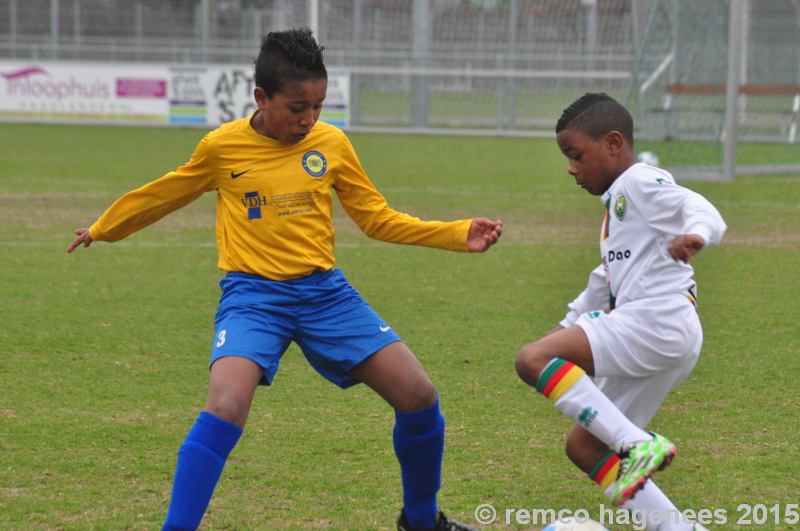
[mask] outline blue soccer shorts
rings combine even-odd
[[[331,382],[343,388],[359,383],[348,374],[352,368],[389,344],[400,341],[399,337],[369,306],[337,268],[290,281],[275,281],[247,273],[230,272],[220,282],[222,293],[215,320],[215,334],[210,365],[222,357],[231,356],[249,358],[263,368],[262,384],[271,385],[282,357],[292,340],[297,343],[314,369]]]

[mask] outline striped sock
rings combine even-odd
[[[651,479],[646,482],[644,487],[635,496],[624,503],[621,507],[631,512],[635,511],[644,518],[644,529],[648,531],[693,531],[694,525],[684,518],[682,514],[657,485]],[[604,490],[605,495],[610,498],[613,492],[613,484]],[[657,514],[658,518],[654,518]]]
[[[582,368],[564,359],[554,357],[537,378],[536,388],[540,393],[554,401],[556,409],[582,426],[600,440],[616,451],[620,451],[636,443],[648,440],[653,437],[635,425],[598,389]]]
[[[554,358],[548,364],[542,372],[536,382],[536,387],[538,391],[555,402],[586,373],[584,370],[578,366],[570,362],[560,358]]]
[[[596,464],[589,474],[589,478],[592,480],[604,491],[615,482],[619,471],[619,457],[615,452],[611,451]]]

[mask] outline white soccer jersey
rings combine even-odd
[[[718,210],[701,195],[676,184],[671,174],[664,170],[641,163],[633,165],[615,180],[601,198],[607,210],[601,229],[601,264],[591,272],[586,289],[568,305],[569,311],[560,324],[565,327],[571,326],[584,312],[619,307],[631,301],[668,294],[696,294],[692,268],[690,264],[674,260],[668,252],[668,245],[673,238],[682,234],[697,234],[705,240],[706,246],[719,244],[727,227]]]

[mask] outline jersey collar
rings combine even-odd
[[[606,191],[601,195],[600,199],[602,204],[605,205],[609,204],[609,202],[617,189],[623,185],[621,183],[625,177],[636,165],[636,163],[628,168],[619,175],[612,183]]]

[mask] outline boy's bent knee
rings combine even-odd
[[[205,407],[206,411],[226,421],[234,424],[240,427],[244,427],[249,411],[250,401],[237,400],[235,397],[228,395],[221,395],[219,396],[210,396]]]
[[[540,373],[550,360],[544,351],[537,346],[537,343],[531,343],[520,350],[517,356],[515,365],[517,373],[521,379],[530,385],[535,386]]]
[[[435,388],[427,377],[415,383],[413,387],[396,399],[396,403],[392,404],[395,409],[404,413],[409,413],[418,411],[429,408],[436,402],[438,395]]]

